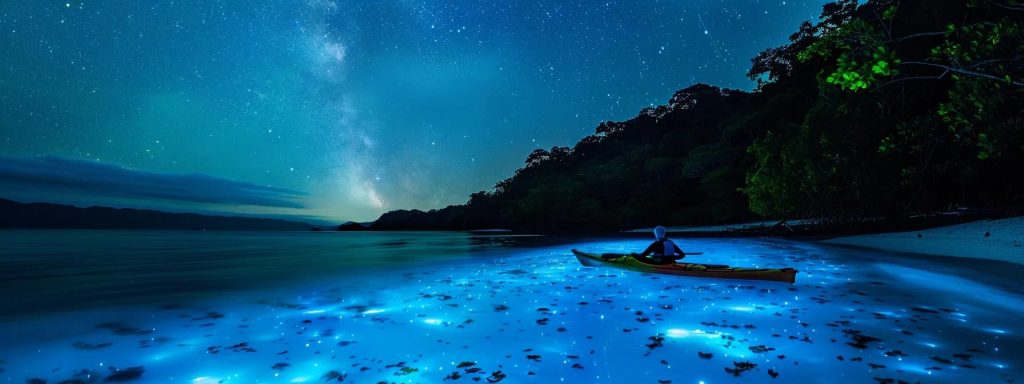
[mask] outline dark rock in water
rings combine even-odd
[[[891,378],[884,378],[874,377],[874,380],[881,384],[911,384],[908,382],[903,380],[899,380]]]
[[[193,318],[194,321],[198,321],[215,319],[219,319],[224,317],[224,315],[220,313],[216,312],[208,312],[202,316],[197,317]]]
[[[104,382],[124,382],[138,380],[146,370],[141,366],[136,366],[123,369],[119,369],[111,367],[112,374],[105,379]]]
[[[143,329],[131,326],[129,326],[119,322],[106,322],[97,325],[94,327],[101,329],[107,329],[118,335],[144,335],[149,334],[154,331],[150,329]]]
[[[242,342],[229,347],[227,348],[235,352],[246,352],[251,353],[256,352],[258,351],[250,346],[249,346],[248,342]]]
[[[661,333],[657,335],[647,338],[653,342],[646,344],[646,346],[648,349],[647,353],[645,353],[645,356],[649,355],[655,349],[663,346],[663,341],[665,340]]]
[[[713,355],[712,353],[701,352],[698,352],[698,356],[702,359],[710,359],[714,356]]]
[[[892,351],[888,351],[884,353],[887,356],[892,357],[896,357],[909,356],[900,350],[894,350]]]
[[[844,329],[842,332],[852,338],[852,342],[847,342],[846,344],[852,347],[859,349],[865,349],[869,346],[867,344],[872,342],[881,341],[881,339],[874,337],[861,334],[861,331],[857,330],[849,329]]]
[[[461,378],[462,377],[460,373],[456,371],[448,375],[443,379],[447,381],[450,380],[457,380]]]
[[[723,369],[728,373],[731,374],[735,377],[739,377],[742,373],[756,368],[757,364],[749,362],[733,362],[734,367],[732,368],[727,367]]]
[[[912,311],[924,313],[936,314],[941,313],[938,311],[933,309],[922,307],[915,307],[911,309],[913,310]]]
[[[341,373],[335,370],[333,370],[321,376],[325,381],[329,381],[334,380],[339,382],[343,382],[347,378],[347,374]]]
[[[417,368],[407,367],[402,367],[399,371],[394,373],[395,376],[405,376],[419,371],[418,370]]]
[[[72,348],[83,350],[95,350],[102,349],[108,347],[112,345],[112,343],[108,342],[94,344],[83,342],[76,342],[72,344]]]
[[[492,373],[493,374],[486,379],[490,383],[496,383],[501,381],[507,377],[507,375],[503,373],[499,370]]]

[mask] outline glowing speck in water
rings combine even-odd
[[[689,335],[689,332],[685,330],[679,329],[669,329],[666,334],[670,337],[684,337]]]

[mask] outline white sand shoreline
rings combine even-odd
[[[915,231],[887,233],[841,237],[820,241],[825,244],[848,245],[869,248],[884,251],[955,257],[997,260],[1020,264],[1024,264],[1024,216],[1004,219],[992,220],[982,220],[961,224]]]

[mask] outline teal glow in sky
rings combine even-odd
[[[193,1],[118,1],[95,2],[11,1],[0,3],[0,188],[0,196],[22,201],[50,201],[87,205],[135,206],[171,210],[316,217],[332,220],[374,220],[381,212],[402,208],[432,209],[465,202],[472,191],[487,190],[518,168],[532,148],[574,144],[603,120],[624,120],[644,107],[664,103],[675,91],[697,82],[749,90],[754,84],[744,77],[752,56],[766,48],[783,44],[801,21],[816,18],[824,1],[477,1]],[[256,193],[261,198],[205,197],[123,192],[127,178],[143,177],[150,188],[178,182],[192,174],[202,174],[203,195]],[[117,182],[83,188],[66,178],[80,167]]]

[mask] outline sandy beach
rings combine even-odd
[[[858,246],[892,252],[902,252],[957,257],[988,259],[1024,264],[1024,216],[997,220],[983,220],[956,225],[916,231],[888,233],[842,237],[822,241],[822,243],[829,244]]]

